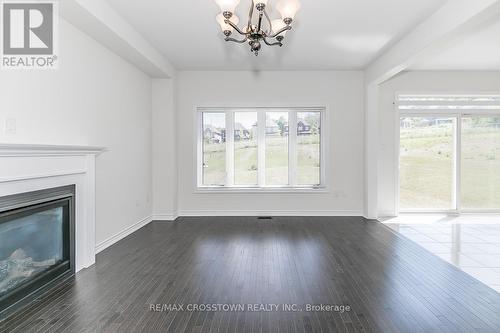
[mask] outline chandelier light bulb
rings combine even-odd
[[[224,14],[220,14],[218,15],[217,15],[216,19],[220,26],[223,32],[228,31],[232,32],[234,30],[232,26],[226,23],[225,22],[226,18],[222,15]],[[235,24],[238,24],[239,22],[239,18],[235,15],[233,15],[230,19],[231,22]]]
[[[276,9],[280,12],[283,20],[288,19],[293,19],[300,8],[300,4],[298,0],[282,0],[276,5]]]
[[[222,13],[227,12],[234,13],[236,8],[240,1],[241,0],[215,0],[216,4],[220,7]]]

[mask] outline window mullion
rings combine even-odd
[[[297,111],[290,111],[288,119],[288,142],[289,145],[288,150],[288,160],[289,164],[288,169],[289,174],[288,177],[288,181],[289,185],[293,187],[297,185]]]
[[[258,183],[259,187],[265,186],[265,148],[266,126],[266,115],[265,111],[261,110],[257,114],[258,120],[257,118],[258,146]]]
[[[225,116],[226,122],[226,186],[234,186],[234,112],[228,111]]]

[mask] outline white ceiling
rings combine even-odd
[[[500,70],[500,20],[480,29],[472,35],[467,36],[447,47],[441,52],[428,59],[419,62],[410,68],[414,70]]]
[[[287,34],[283,48],[264,46],[258,58],[251,54],[247,44],[226,43],[215,20],[219,10],[213,0],[181,0],[177,1],[159,0],[107,0],[114,8],[123,17],[155,47],[167,57],[178,70],[295,70],[362,69],[378,56],[384,49],[399,39],[443,4],[447,0],[301,0],[302,7],[296,17],[292,31]],[[241,0],[237,13],[242,22],[246,20],[245,16],[252,0]],[[272,18],[279,17],[272,7],[278,0],[268,0]]]

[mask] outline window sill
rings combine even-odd
[[[306,194],[318,194],[329,193],[328,189],[324,187],[241,187],[207,186],[205,187],[197,187],[194,192],[195,194],[216,193],[224,194],[235,193],[247,194],[276,193]]]

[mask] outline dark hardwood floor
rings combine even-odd
[[[29,307],[0,324],[0,332],[304,332],[500,332],[500,294],[379,223],[351,217],[279,217],[268,221],[254,218],[211,217],[207,218],[180,218],[175,222],[154,222],[99,254],[96,265],[81,272]],[[188,311],[189,304],[244,304],[244,311]],[[350,311],[307,311],[307,304],[327,304],[350,307]],[[183,304],[184,310],[150,311],[151,304],[174,304]],[[249,304],[278,304],[278,311],[250,311]],[[296,304],[299,311],[282,311],[283,304]]]

